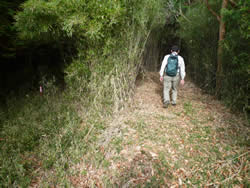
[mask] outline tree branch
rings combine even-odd
[[[189,22],[192,22],[183,14],[182,10],[181,5],[181,3],[179,9],[179,14],[186,20]]]
[[[229,0],[229,1],[233,7],[236,7],[237,5],[237,3],[232,0]]]
[[[209,0],[205,0],[206,5],[209,11],[216,17],[219,22],[221,21],[221,17],[213,10],[212,9],[209,4],[208,1]]]

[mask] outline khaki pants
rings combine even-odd
[[[163,90],[163,102],[166,103],[170,103],[170,91],[172,88],[172,104],[176,104],[177,96],[177,91],[180,79],[180,77],[178,73],[175,77],[172,77],[165,75],[164,74]]]

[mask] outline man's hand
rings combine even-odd
[[[160,79],[161,83],[163,80],[163,76],[161,76]]]
[[[185,81],[183,80],[180,81],[181,86],[183,86],[185,83]]]

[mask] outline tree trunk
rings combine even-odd
[[[223,68],[222,63],[223,63],[222,59],[223,51],[222,43],[225,38],[226,30],[226,26],[223,17],[222,10],[226,8],[228,4],[228,0],[223,0],[222,3],[221,11],[220,16],[220,20],[219,37],[218,45],[217,58],[217,64],[216,81],[216,96],[219,97],[220,95],[222,85],[223,73]]]

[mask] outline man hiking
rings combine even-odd
[[[174,106],[176,105],[177,95],[177,89],[180,81],[181,86],[185,84],[184,79],[186,74],[185,72],[185,68],[184,59],[180,56],[178,55],[180,51],[178,46],[173,46],[171,49],[171,54],[169,54],[165,56],[161,66],[160,72],[160,79],[161,83],[163,80],[163,107],[166,108],[169,106],[170,102],[170,90],[172,87],[172,100],[171,104]]]

